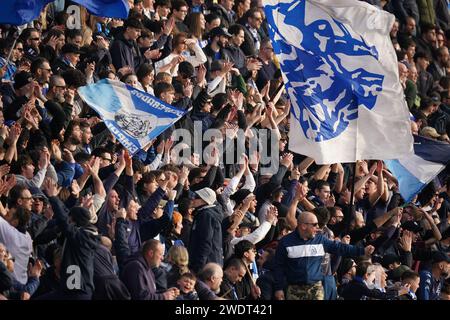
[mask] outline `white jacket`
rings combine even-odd
[[[207,58],[200,46],[199,46],[197,42],[193,47],[192,52],[193,50],[195,55],[191,55],[189,54],[184,56],[188,62],[192,64],[194,68],[198,66],[207,62]],[[166,65],[170,63],[172,59],[179,55],[172,53],[165,58],[155,63],[155,74],[159,73],[161,68]],[[174,77],[178,76],[178,63],[174,68],[171,74],[173,78]],[[169,72],[167,73],[170,73],[170,69]]]
[[[234,237],[230,242],[230,249],[233,254],[234,252],[234,248],[236,244],[243,240],[247,240],[254,244],[255,244],[263,240],[269,231],[271,227],[271,223],[267,221],[264,221],[258,228],[251,233],[242,237]]]
[[[0,242],[4,244],[13,257],[15,258],[14,275],[17,281],[18,281],[22,284],[26,284],[28,279],[27,271],[28,269],[28,262],[33,249],[32,245],[32,241],[31,237],[28,232],[24,234],[8,223],[4,218],[0,216]]]

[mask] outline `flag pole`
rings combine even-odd
[[[355,161],[353,165],[352,183],[351,186],[350,204],[350,205],[352,216],[354,216],[356,210],[355,209],[354,199],[355,187],[355,180],[356,176],[357,162]]]
[[[14,41],[10,50],[7,57],[6,61],[5,66],[7,66],[10,60],[13,50],[14,49],[18,39],[20,35],[20,33],[14,40]]]
[[[20,37],[21,33],[22,33],[23,29],[21,31],[19,27],[18,29],[18,33],[14,40],[10,50],[7,57],[5,64],[7,67],[10,60],[11,56],[17,42]]]

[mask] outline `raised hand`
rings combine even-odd
[[[93,203],[93,197],[91,193],[90,193],[83,197],[82,196],[81,203],[81,207],[85,208],[89,210],[92,207]]]
[[[277,219],[278,213],[278,212],[277,208],[273,205],[271,205],[268,210],[266,216],[266,221],[272,223]]]
[[[243,163],[239,164],[241,172],[242,171],[244,171],[248,169],[249,161],[248,157],[246,156],[248,155],[242,154],[242,162]]]
[[[47,45],[48,45],[54,49],[56,50],[56,47],[58,36],[51,36],[47,43]]]
[[[170,138],[165,141],[164,151],[165,150],[164,152],[167,153],[171,151],[169,150],[171,150],[174,143],[175,142],[171,139],[173,138]]]
[[[144,56],[149,60],[151,60],[158,59],[162,54],[159,49],[149,50],[151,49],[149,49],[144,52]]]
[[[13,143],[17,142],[21,134],[22,130],[22,128],[17,123],[11,127],[9,131],[9,138],[11,141],[11,143]]]
[[[38,258],[33,266],[32,264],[31,266],[31,262],[28,266],[28,273],[29,277],[34,277],[39,278],[43,269],[43,264]]]
[[[122,150],[119,156],[118,157],[118,168],[125,168],[126,164],[125,157],[125,150]]]
[[[411,252],[413,235],[411,234],[413,233],[407,230],[403,230],[403,232],[399,242],[400,247],[406,252]]]
[[[345,244],[350,244],[351,237],[349,236],[351,235],[346,235],[343,237],[342,238],[341,242]]]
[[[0,179],[0,195],[4,195],[5,194],[6,186],[6,179]],[[0,212],[0,216],[2,215]]]
[[[169,182],[169,176],[166,176],[166,175],[164,172],[161,176],[160,180],[158,181],[159,187],[160,187],[164,190],[168,189],[167,188],[167,186]]]
[[[47,177],[44,181],[43,185],[43,189],[49,198],[50,197],[55,197],[58,195],[59,191],[56,181],[49,177]]]
[[[4,140],[6,140],[6,138],[10,136],[10,131],[9,127],[5,125],[2,122],[0,125],[0,136],[3,137]],[[0,94],[0,98],[1,100],[1,96]],[[1,101],[0,103],[1,105]]]
[[[372,245],[367,245],[369,246],[366,246],[364,250],[365,254],[365,256],[369,257],[373,253],[375,249]]]
[[[71,184],[71,194],[76,198],[80,197],[79,196],[80,191],[81,193],[81,189],[76,179],[74,179]]]
[[[172,17],[167,20],[166,21],[163,28],[163,33],[167,35],[169,35],[173,32],[172,31],[175,26],[175,21],[173,17]]]
[[[249,208],[250,204],[255,198],[255,196],[253,195],[249,196],[247,196],[242,202],[242,208],[247,209]]]
[[[198,40],[189,38],[185,40],[185,44],[190,48],[191,48],[198,42],[196,41]]]
[[[283,165],[288,168],[292,165],[293,161],[293,154],[291,153],[287,153],[283,155],[280,161],[280,164]]]
[[[192,96],[194,87],[192,83],[189,83],[183,86],[183,95],[186,97],[191,98]]]
[[[249,163],[249,167],[250,167],[252,171],[256,172],[258,169],[260,160],[260,156],[259,152],[255,150],[250,156]]]
[[[0,178],[1,178],[7,174],[8,174],[10,170],[10,166],[7,164],[5,164],[0,166]]]
[[[377,176],[378,176],[382,175],[383,169],[383,162],[379,160],[377,162],[377,169],[376,167]]]
[[[306,198],[307,194],[307,187],[306,187],[302,184],[298,183],[298,184],[296,188],[296,192],[295,196],[298,201],[302,201]]]
[[[262,64],[259,60],[252,58],[248,60],[246,66],[249,71],[257,71],[262,68]]]
[[[67,89],[64,94],[66,104],[72,105],[74,104],[75,94],[75,90],[71,89]]]
[[[184,182],[188,178],[189,172],[190,171],[188,167],[184,166],[182,166],[181,169],[181,171],[179,175],[179,179],[180,183]]]
[[[124,152],[124,156],[125,166],[128,167],[132,167],[132,158],[128,151],[129,150],[125,150]]]
[[[72,152],[66,148],[63,149],[62,158],[63,160],[69,163],[75,163],[75,162]]]
[[[159,154],[162,154],[164,152],[165,144],[166,143],[163,139],[158,145],[156,148],[156,152]]]
[[[206,163],[211,166],[217,166],[219,162],[219,152],[217,148],[215,147],[213,147],[211,153],[211,157],[209,159],[205,160]]]
[[[237,108],[237,110],[243,110],[243,107],[244,97],[241,91],[237,90],[234,90],[230,92],[229,97],[230,99]]]
[[[40,153],[40,157],[38,162],[38,166],[39,170],[46,169],[47,169],[50,163],[49,153],[47,156],[48,151],[43,151]]]
[[[86,66],[85,70],[85,74],[87,78],[88,79],[92,78],[95,70],[95,62],[91,62],[93,63],[88,63]]]
[[[232,62],[225,62],[224,61],[222,70],[221,72],[223,76],[227,74],[229,72],[230,72],[234,65],[234,63]]]
[[[25,110],[23,114],[23,117],[32,128],[37,129],[38,129],[39,126],[37,121],[36,120],[31,114],[31,110],[29,109],[27,110]]]
[[[197,72],[197,83],[200,84],[204,82],[206,78],[206,75],[207,71],[205,66],[203,65],[205,64],[202,64],[198,67]]]
[[[54,158],[57,162],[61,162],[62,160],[62,155],[60,147],[60,144],[59,140],[55,139],[51,141],[51,151]]]
[[[331,193],[329,197],[325,202],[326,207],[334,207],[334,206],[336,202],[335,198],[333,193]]]
[[[91,160],[90,167],[90,174],[95,177],[99,175],[98,174],[100,166],[100,159],[99,157],[95,157]]]
[[[171,191],[170,189],[168,190],[167,191],[168,200],[175,200],[177,193],[177,191],[172,189]]]
[[[233,227],[236,227],[240,224],[243,219],[245,215],[245,212],[243,210],[237,209],[239,210],[234,211],[233,215],[231,216],[233,223]]]
[[[262,97],[267,97],[265,98],[269,99],[269,92],[270,86],[270,82],[269,80],[265,86],[264,86],[260,92],[260,93]]]
[[[120,208],[120,209],[116,211],[115,215],[116,219],[123,218],[121,219],[125,219],[127,215],[127,213],[125,209],[126,208]]]
[[[298,167],[294,167],[291,171],[290,176],[290,180],[298,180],[300,178],[301,174],[299,170],[298,171]]]
[[[6,186],[5,193],[7,193],[17,184],[17,180],[15,175],[13,173],[12,175],[8,175],[10,176],[6,179]]]

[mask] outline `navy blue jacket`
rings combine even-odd
[[[174,207],[174,202],[171,200],[167,202],[163,216],[158,219],[152,219],[151,214],[158,205],[165,193],[164,189],[158,188],[147,200],[143,207],[138,210],[138,220],[134,221],[127,220],[120,218],[116,221],[116,229],[115,239],[113,243],[116,251],[117,260],[120,267],[122,266],[124,261],[134,254],[138,252],[143,242],[156,236],[169,226],[171,221]]]
[[[61,266],[61,278],[62,288],[66,293],[73,294],[81,293],[91,297],[94,290],[94,269],[95,251],[99,243],[99,236],[93,226],[85,227],[79,227],[69,223],[68,212],[65,210],[64,205],[58,197],[49,197],[49,201],[54,213],[54,219],[65,237],[65,241]],[[72,281],[74,281],[76,275],[74,267],[81,272],[79,291],[71,288]]]
[[[193,225],[191,231],[191,235],[189,243],[190,268],[195,272],[200,271],[208,262],[214,262],[223,265],[222,231],[221,223],[223,215],[218,205],[214,206],[208,206],[198,209],[194,217]]]
[[[164,296],[160,293],[156,293],[155,275],[154,275],[151,267],[147,263],[141,253],[137,255],[137,256],[131,259],[126,263],[124,268],[121,273],[121,279],[127,288],[131,295],[131,300],[164,300]]]
[[[305,240],[300,237],[298,229],[281,239],[277,248],[275,259],[275,290],[282,290],[289,284],[310,284],[323,280],[323,274],[321,265],[326,252],[337,255],[348,256],[360,256],[364,254],[364,248],[344,244],[340,242],[329,240],[320,234],[309,240]]]
[[[126,286],[129,291],[131,295],[131,300],[164,300],[163,294],[156,293],[156,288],[155,277],[150,266],[141,254],[139,254],[132,258],[126,263],[124,268],[121,273],[121,279]]]
[[[377,299],[382,300],[390,300],[398,298],[398,291],[391,291],[383,292],[377,289],[369,289],[365,283],[357,277],[352,280],[344,287],[341,297],[345,300],[367,300],[367,298]]]
[[[118,70],[125,66],[130,66],[134,73],[138,69],[141,64],[145,62],[145,58],[141,54],[136,41],[130,40],[126,40],[123,35],[121,32],[112,43],[110,50],[113,66]]]

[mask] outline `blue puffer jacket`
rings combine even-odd
[[[305,240],[300,237],[298,229],[281,239],[277,248],[275,259],[275,290],[282,290],[289,284],[311,284],[323,280],[323,273],[321,269],[321,264],[326,252],[337,255],[348,256],[360,256],[364,254],[364,248],[343,244],[337,241],[331,241],[320,234],[309,240]]]

